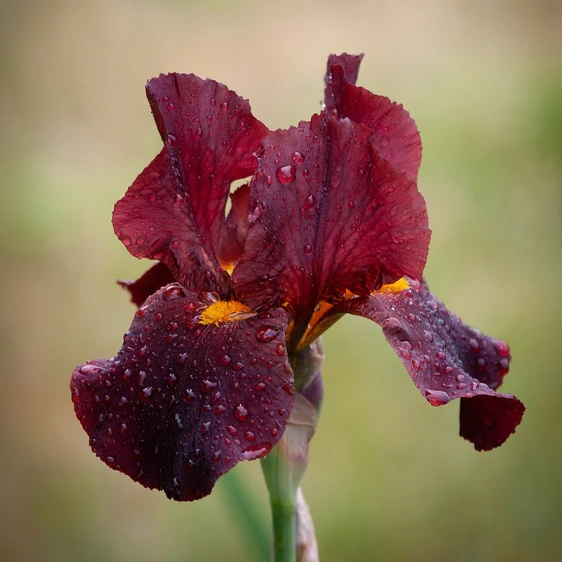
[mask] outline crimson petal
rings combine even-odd
[[[461,398],[460,435],[472,442],[477,450],[490,450],[502,444],[515,430],[522,418],[525,409],[522,403],[512,395],[504,395],[494,392],[501,384],[504,376],[508,371],[511,358],[508,345],[503,341],[493,339],[466,325],[446,308],[429,290],[425,281],[421,283],[410,280],[411,288],[396,294],[378,293],[369,298],[355,299],[339,305],[338,309],[371,319],[381,325],[385,336],[404,364],[414,383],[433,406],[443,405],[453,399]]]
[[[236,289],[253,307],[288,302],[300,328],[307,323],[315,306],[320,300],[342,295],[346,288],[364,297],[381,284],[393,281],[405,274],[420,278],[425,264],[430,237],[425,203],[415,184],[386,161],[370,143],[370,131],[348,120],[338,120],[324,114],[288,130],[280,130],[270,134],[264,141],[265,151],[259,159],[258,171],[252,182],[251,214],[245,252],[233,274]]]
[[[95,360],[76,369],[72,375],[71,388],[76,414],[89,436],[92,449],[109,466],[126,474],[146,487],[164,490],[169,497],[178,500],[194,500],[209,494],[216,480],[241,460],[250,460],[265,456],[282,436],[294,402],[293,375],[288,362],[284,342],[288,316],[281,308],[248,319],[223,323],[219,326],[197,324],[205,302],[173,283],[153,294],[137,312],[121,349],[115,358]]]
[[[414,121],[403,107],[383,96],[376,95],[365,89],[355,85],[359,66],[362,56],[354,57],[347,55],[343,60],[339,57],[329,57],[326,79],[325,103],[328,110],[336,111],[340,118],[348,118],[369,128],[374,134],[374,144],[380,151],[383,157],[390,161],[398,170],[407,173],[412,180],[416,181],[422,157],[422,146],[420,134]]]
[[[138,306],[142,305],[147,298],[163,286],[174,282],[173,276],[170,270],[164,263],[160,262],[155,265],[144,273],[140,278],[135,281],[118,281],[119,285],[128,290],[131,296],[131,301]]]
[[[251,175],[256,167],[255,152],[267,131],[266,127],[251,115],[249,103],[225,86],[212,80],[203,80],[193,75],[169,74],[148,81],[147,93],[157,126],[164,142],[164,149],[141,174],[115,207],[113,222],[117,234],[133,255],[139,258],[146,257],[162,261],[169,266],[176,279],[189,288],[206,289],[228,294],[228,279],[221,271],[216,258],[228,192],[232,181]],[[200,279],[207,274],[208,280]]]
[[[222,264],[227,265],[233,264],[239,260],[243,253],[245,240],[247,234],[248,222],[247,218],[248,214],[248,206],[250,194],[250,189],[249,184],[244,184],[230,195],[232,206],[226,219],[225,226],[221,233],[218,256]]]
[[[356,83],[359,72],[360,64],[365,54],[353,55],[346,53],[340,55],[330,55],[328,59],[327,70],[324,78],[325,86],[325,107],[328,112],[338,111],[334,97],[333,86],[333,78],[331,68],[336,65],[343,69],[344,76],[346,81],[352,84]]]

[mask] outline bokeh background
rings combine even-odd
[[[428,0],[359,2],[269,1],[0,1],[0,268],[1,322],[0,445],[0,551],[4,560],[54,562],[261,561],[270,518],[259,463],[243,463],[219,483],[211,497],[192,504],[177,504],[107,468],[90,453],[86,437],[73,414],[68,385],[72,368],[90,358],[113,356],[135,310],[114,280],[135,278],[149,266],[130,257],[111,230],[111,207],[161,146],[144,95],[144,81],[160,72],[181,71],[216,78],[251,100],[254,114],[271,128],[286,127],[319,111],[326,58],[330,52],[366,52],[359,83],[405,104],[418,123],[425,146],[419,185],[428,203],[433,239],[426,273],[432,290],[466,321],[510,342],[514,359],[504,387],[528,405],[523,424],[501,449],[480,454],[458,436],[458,404],[436,409],[422,399],[375,324],[356,318],[344,318],[326,336],[326,401],[303,486],[316,524],[322,561],[555,562],[562,559],[562,384],[561,367],[562,299],[562,3],[558,1]],[[252,505],[257,519],[252,530],[235,499],[239,493]]]

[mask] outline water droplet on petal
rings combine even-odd
[[[478,353],[480,349],[480,348],[479,344],[477,340],[473,338],[472,337],[469,341],[469,343],[473,352]]]
[[[211,381],[207,379],[204,379],[200,384],[201,391],[205,393],[209,393],[210,392],[217,387],[217,383]]]
[[[256,329],[256,339],[262,343],[267,343],[271,341],[279,334],[280,330],[272,326],[263,325]]]
[[[509,345],[505,342],[501,340],[494,340],[494,345],[498,353],[503,357],[508,357],[510,352],[510,350]]]
[[[293,163],[285,166],[279,167],[276,172],[277,179],[283,184],[288,184],[295,180],[296,174],[296,168]]]
[[[173,285],[168,287],[163,291],[162,295],[162,299],[166,301],[170,301],[175,300],[184,296],[182,289],[175,285]]]
[[[292,159],[295,163],[299,164],[303,162],[304,162],[305,158],[304,155],[297,151],[295,151],[292,155]]]
[[[236,406],[236,407],[234,412],[235,416],[240,422],[244,422],[247,420],[248,416],[248,411],[246,407],[242,404],[241,403]]]
[[[445,404],[449,402],[449,396],[446,392],[440,391],[430,390],[426,390],[426,397],[430,404],[434,406],[439,406]]]
[[[316,203],[316,198],[315,196],[311,194],[304,201],[303,205],[306,210],[310,209],[314,207]]]
[[[433,342],[434,337],[432,333],[426,330],[424,330],[423,334],[425,339],[429,342]]]
[[[307,255],[313,254],[312,253],[313,249],[311,245],[310,244],[306,244],[303,248],[304,253]]]
[[[383,135],[380,141],[382,146],[385,147],[390,143],[390,138],[388,137],[389,136]]]
[[[258,458],[262,458],[269,453],[272,447],[270,444],[265,444],[261,445],[254,445],[247,448],[242,452],[242,454],[245,460],[254,460]]]

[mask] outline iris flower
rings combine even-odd
[[[71,391],[77,416],[90,439],[90,447],[106,464],[147,487],[159,489],[175,500],[195,500],[210,493],[217,479],[240,461],[265,457],[284,434],[299,388],[292,369],[295,357],[344,314],[360,315],[378,323],[421,394],[435,407],[460,398],[460,434],[481,451],[501,445],[520,423],[525,407],[516,397],[496,393],[511,359],[508,345],[465,325],[430,293],[423,276],[430,238],[425,202],[416,186],[422,146],[416,125],[402,106],[355,85],[362,56],[343,55],[329,57],[323,111],[293,128],[271,131],[252,115],[248,101],[216,81],[183,74],[162,75],[149,81],[145,89],[164,147],[116,204],[112,221],[117,236],[133,256],[159,261],[137,281],[126,284],[138,309],[116,357],[90,361],[73,371]],[[250,179],[230,195],[230,210],[226,208],[233,181]]]

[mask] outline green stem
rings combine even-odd
[[[273,530],[273,562],[296,562],[296,507],[294,503],[277,501],[272,500],[271,503]]]
[[[260,461],[269,493],[272,516],[273,538],[273,562],[296,562],[296,509],[297,501],[296,497],[298,486],[293,480],[293,476],[287,455],[283,447],[284,443],[279,443],[267,456]]]

